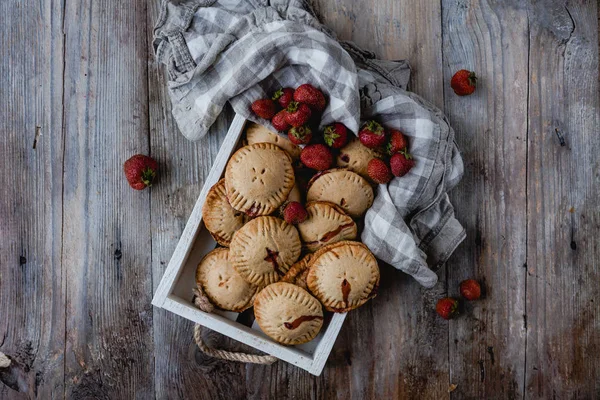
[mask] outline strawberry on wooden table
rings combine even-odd
[[[443,298],[438,301],[436,306],[436,310],[439,315],[443,318],[447,320],[451,319],[454,315],[458,313],[458,300],[451,298]]]
[[[390,164],[391,170],[394,176],[399,177],[406,175],[414,166],[415,162],[410,154],[405,150],[400,152],[393,155],[390,159]]]
[[[262,118],[267,119],[271,119],[275,115],[276,111],[275,103],[270,99],[260,99],[253,102],[251,106],[252,111],[257,115]]]
[[[461,296],[468,300],[476,300],[480,298],[481,294],[481,286],[476,280],[472,279],[468,279],[461,282],[459,287]]]
[[[294,100],[293,99],[294,89],[290,88],[281,88],[274,93],[272,97],[272,101],[277,101],[280,106],[284,109],[288,107],[289,103]]]
[[[290,127],[286,120],[287,111],[285,109],[280,111],[271,119],[271,121],[272,125],[279,131],[287,131]]]
[[[311,141],[312,135],[312,129],[307,125],[297,127],[292,127],[288,132],[288,137],[293,143],[298,145],[303,144],[307,144]]]
[[[314,144],[305,146],[301,153],[300,158],[303,164],[307,167],[316,170],[321,171],[329,169],[333,163],[333,156],[329,148],[322,144]]]
[[[456,72],[451,79],[451,86],[455,93],[460,96],[470,95],[475,91],[477,78],[474,72],[463,69]]]
[[[156,175],[156,171],[158,170],[158,164],[155,160],[148,156],[140,154],[137,154],[128,159],[123,166],[126,178],[129,184],[133,189],[142,190],[153,185],[152,183]]]
[[[375,158],[368,162],[367,170],[369,177],[375,182],[381,184],[387,184],[392,178],[392,174],[389,167],[382,159]]]
[[[372,149],[380,147],[384,145],[386,140],[386,133],[384,128],[377,122],[373,120],[368,120],[363,126],[359,132],[358,136],[361,143],[365,146]]]
[[[298,127],[306,124],[309,120],[311,116],[311,110],[306,104],[293,101],[288,105],[286,110],[285,119],[288,124],[294,127]]]
[[[300,102],[306,104],[313,110],[317,112],[321,112],[325,109],[326,103],[325,97],[321,91],[313,86],[309,84],[303,84],[298,87],[294,92],[293,98],[296,102]]]
[[[295,201],[291,201],[293,202],[288,203],[285,208],[283,213],[285,221],[289,224],[295,225],[303,222],[307,219],[308,215],[307,211],[304,206],[300,203]]]
[[[388,132],[389,136],[389,140],[386,146],[386,150],[389,156],[399,152],[407,147],[408,143],[407,139],[403,133],[398,130],[393,129],[389,129]]]
[[[347,140],[347,128],[343,124],[336,122],[324,128],[324,140],[327,145],[333,148],[337,149],[342,147],[346,144]]]

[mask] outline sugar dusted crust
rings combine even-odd
[[[227,165],[225,173],[225,185],[228,199],[231,206],[235,209],[243,212],[252,217],[271,214],[286,200],[294,185],[295,179],[291,157],[283,150],[273,143],[255,143],[241,148],[232,156]]]
[[[325,201],[333,203],[341,207],[348,214],[353,218],[360,218],[372,204],[374,199],[373,189],[367,181],[359,175],[351,171],[343,169],[334,169],[325,172],[315,177],[309,184],[307,196],[307,201]]]
[[[266,285],[279,281],[301,254],[301,243],[298,232],[295,227],[278,218],[270,216],[264,216],[253,219],[235,233],[230,245],[230,259],[234,267],[243,278],[254,285]]]
[[[339,312],[346,312],[360,306],[376,294],[380,276],[377,261],[374,256],[363,243],[351,241],[342,241],[322,248],[315,253],[310,263],[307,279],[307,284],[311,293],[320,300],[328,311]]]
[[[247,219],[246,215],[230,206],[227,198],[224,179],[220,179],[208,192],[202,211],[202,216],[205,226],[215,240],[219,245],[228,247],[232,238],[234,233],[244,225]]]
[[[265,287],[256,297],[254,301],[254,311],[257,323],[266,335],[281,343],[287,345],[295,345],[305,343],[313,339],[323,326],[323,311],[320,302],[305,290],[293,284],[282,282],[278,282]]]
[[[257,286],[252,285],[244,280],[235,270],[228,258],[229,250],[225,248],[217,248],[206,255],[199,264],[196,271],[196,282],[202,289],[211,302],[213,304],[221,309],[236,312],[241,312],[252,306],[253,299],[258,289]]]

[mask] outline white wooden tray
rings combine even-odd
[[[251,327],[237,322],[239,313],[218,311],[211,313],[206,313],[196,308],[192,302],[196,267],[203,256],[215,248],[216,243],[204,226],[202,219],[202,208],[208,191],[222,176],[228,160],[236,148],[244,130],[246,119],[236,115],[207,178],[172,257],[152,301],[153,306],[165,309],[259,350],[306,370],[314,375],[320,375],[347,314],[333,313],[326,313],[325,324],[317,337],[304,345],[292,346],[284,346],[272,340],[260,330],[255,321]]]

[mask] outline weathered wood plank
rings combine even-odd
[[[149,109],[150,142],[153,156],[164,166],[159,184],[153,187],[151,194],[153,288],[157,287],[176,246],[216,155],[233,117],[233,111],[228,109],[222,114],[206,137],[196,143],[188,141],[181,135],[171,114],[171,105],[167,89],[166,72],[163,65],[158,64],[152,55],[152,32],[149,28],[147,36],[150,57],[148,61]],[[155,390],[157,399],[209,399],[218,398],[241,399],[245,397],[246,390],[243,364],[211,359],[198,350],[193,341],[193,324],[187,320],[164,310],[155,309],[153,322],[155,347]],[[216,333],[207,332],[205,340],[209,345],[221,348],[240,349],[236,342]],[[159,14],[160,0],[148,1],[147,19],[148,27],[154,26]]]
[[[456,132],[456,138],[465,162],[465,175],[459,186],[450,193],[458,218],[467,230],[467,238],[448,263],[448,296],[459,297],[459,283],[468,277],[480,280],[488,291],[483,300],[467,304],[461,316],[449,323],[449,355],[450,383],[459,385],[452,394],[452,398],[514,398],[522,396],[525,358],[525,286],[526,238],[527,76],[528,30],[527,10],[516,2],[443,0],[443,34],[445,110]],[[479,77],[478,88],[472,96],[457,97],[450,87],[450,79],[456,71],[463,68],[475,71]]]
[[[529,85],[528,206],[527,321],[526,398],[574,398],[583,399],[600,398],[600,302],[597,297],[600,274],[600,246],[597,239],[600,233],[600,165],[598,161],[600,142],[598,127],[600,120],[598,73],[598,3],[594,1],[558,1],[535,2],[530,13],[531,40]]]
[[[14,361],[9,369],[0,370],[0,399],[40,398],[49,399],[64,397],[64,371],[63,367],[64,333],[65,276],[61,264],[62,212],[62,163],[63,149],[62,126],[63,51],[62,20],[62,1],[39,2],[10,0],[0,2],[0,14],[4,17],[0,28],[0,91],[2,98],[0,105],[0,215],[0,349]]]
[[[422,96],[440,108],[444,106],[442,93],[443,77],[442,72],[442,42],[441,6],[439,2],[427,1],[401,1],[391,0],[375,1],[369,0],[335,1],[313,0],[314,5],[323,23],[333,30],[341,40],[351,40],[365,49],[375,52],[379,58],[390,60],[408,60],[412,69],[410,90]]]
[[[65,32],[66,38],[65,81],[64,239],[63,263],[67,276],[65,379],[65,395],[70,398],[154,398],[153,348],[151,295],[152,291],[150,220],[150,190],[140,192],[130,189],[123,175],[122,165],[127,158],[136,153],[149,153],[146,8],[146,1],[120,2],[105,0],[67,2]]]

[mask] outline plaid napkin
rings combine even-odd
[[[173,114],[182,133],[192,141],[205,135],[228,101],[235,111],[250,120],[271,127],[270,122],[259,118],[249,112],[250,104],[282,87],[295,87],[302,83],[311,83],[325,92],[329,101],[320,123],[324,126],[338,120],[354,132],[358,131],[361,120],[375,117],[385,126],[398,129],[407,135],[416,166],[404,177],[395,179],[387,185],[379,185],[373,206],[366,214],[362,240],[379,259],[411,275],[425,287],[432,287],[438,281],[434,270],[445,262],[465,236],[465,231],[456,218],[446,192],[460,180],[463,170],[462,160],[454,141],[454,133],[447,120],[439,110],[418,96],[405,90],[411,73],[407,62],[401,61],[384,61],[348,42],[337,42],[333,33],[320,23],[306,1],[297,0],[164,0],[161,14],[155,28],[154,45],[157,59],[167,65]]]

